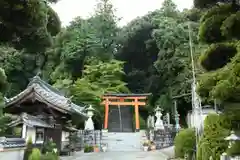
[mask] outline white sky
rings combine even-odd
[[[119,25],[121,25],[121,26],[126,24],[135,18],[139,16],[142,16],[149,12],[149,11],[153,11],[160,8],[163,1],[164,0],[112,0],[115,9],[117,10],[116,15],[120,18],[122,18]],[[84,18],[85,18],[91,15],[94,11],[96,0],[60,0],[58,3],[53,5],[53,9],[57,12],[64,26],[68,25],[70,21],[71,21],[76,17],[80,16]],[[177,7],[181,10],[185,8],[189,8],[192,7],[193,2],[192,1],[194,0],[172,0],[179,6]]]

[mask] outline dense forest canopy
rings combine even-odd
[[[0,86],[1,91],[5,96],[10,97],[17,94],[26,87],[30,78],[38,74],[47,82],[59,89],[78,104],[92,104],[97,109],[99,118],[103,117],[103,108],[100,104],[102,93],[152,93],[148,105],[141,115],[148,115],[156,105],[160,105],[165,111],[173,113],[173,96],[191,93],[191,85],[192,81],[189,39],[189,33],[192,39],[194,58],[197,63],[200,54],[209,46],[205,54],[200,55],[201,62],[196,65],[197,74],[218,68],[229,62],[230,58],[237,55],[238,49],[236,43],[231,42],[214,44],[220,42],[239,38],[235,27],[238,23],[238,9],[234,1],[229,4],[216,7],[206,12],[208,7],[218,3],[214,1],[195,1],[196,7],[179,11],[172,0],[165,0],[159,9],[133,20],[124,27],[118,27],[119,18],[115,15],[115,10],[110,0],[101,0],[97,3],[94,14],[86,19],[78,17],[71,22],[69,26],[63,28],[57,14],[49,5],[57,1],[32,0],[22,1],[5,0],[0,2],[0,26],[1,30],[0,41],[0,63],[2,68],[1,73],[2,80]],[[178,99],[178,109],[183,121],[187,111],[191,109],[191,96],[184,96]],[[222,51],[231,53],[218,57],[216,64],[212,62],[214,56]],[[204,98],[210,88],[209,84],[207,88],[200,87],[199,91]],[[209,80],[202,80],[199,85],[207,83],[216,83]],[[217,74],[212,72],[207,74]]]

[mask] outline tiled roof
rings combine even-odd
[[[24,139],[22,138],[10,138],[0,137],[0,146],[4,147],[2,148],[4,149],[17,148],[21,148],[26,146],[26,143]]]
[[[34,76],[25,90],[21,92],[17,95],[9,99],[5,98],[6,107],[7,107],[21,100],[32,93],[34,93],[35,98],[39,101],[41,102],[50,104],[50,106],[54,106],[55,109],[61,111],[61,112],[72,113],[77,113],[85,117],[87,117],[85,113],[84,112],[84,107],[81,107],[73,103],[72,103],[70,99],[65,97],[62,93],[48,84],[42,80],[41,80],[39,76]]]
[[[7,124],[11,127],[15,126],[19,124],[23,124],[23,123],[27,125],[28,126],[33,127],[38,126],[36,127],[50,128],[54,128],[54,126],[49,124],[43,120],[42,120],[38,117],[29,115],[29,114],[24,113],[22,114],[14,121],[10,122],[12,123]]]

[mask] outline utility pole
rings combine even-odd
[[[193,54],[192,38],[191,35],[191,28],[190,21],[188,25],[189,37],[189,43],[191,59],[192,69],[192,76],[193,80],[192,89],[192,110],[194,117],[195,130],[196,138],[196,149],[197,151],[197,146],[200,132],[203,127],[202,128],[203,123],[202,118],[202,113],[201,102],[199,97],[196,92],[196,85],[195,68]]]

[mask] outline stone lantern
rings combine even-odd
[[[229,141],[229,144],[228,148],[232,148],[230,147],[236,142],[234,141],[239,141],[240,139],[240,137],[237,136],[234,132],[235,131],[231,131],[231,132],[230,136],[227,137],[223,140]]]
[[[232,146],[235,142],[236,141],[240,141],[240,137],[237,136],[234,132],[235,131],[231,131],[231,132],[230,136],[229,136],[223,139],[229,142],[228,148],[231,148]],[[227,154],[225,153],[223,153],[220,158],[220,160],[227,160],[228,158],[227,159]],[[237,157],[231,158],[232,159],[239,159],[238,155]]]
[[[94,124],[92,118],[94,114],[95,109],[91,106],[93,105],[91,105],[86,109],[88,118],[85,123],[85,130],[94,130]]]
[[[162,109],[158,106],[157,107],[155,110],[155,115],[157,119],[156,118],[155,126],[155,130],[164,130],[164,127],[163,122],[161,118],[162,116],[162,111],[161,113]]]

